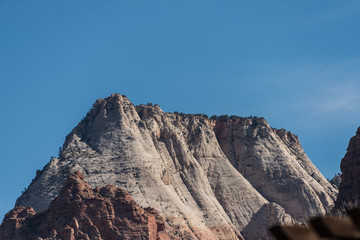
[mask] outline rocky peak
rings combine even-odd
[[[300,143],[298,137],[299,136],[297,136],[291,132],[284,129],[274,129],[274,130],[278,136],[279,136],[282,141],[288,145],[292,144],[296,145],[300,145]]]
[[[338,197],[336,203],[336,209],[342,208],[346,208],[345,209],[354,207],[359,206],[360,198],[360,180],[359,176],[360,172],[360,126],[357,130],[356,135],[351,138],[348,145],[346,154],[345,155],[341,162],[340,168],[342,173],[341,178],[341,182],[339,188],[339,192]]]
[[[81,122],[78,127],[81,128],[86,129],[86,127],[92,127],[95,125],[99,124],[98,128],[105,124],[104,123],[108,124],[109,123],[115,123],[121,120],[124,115],[123,113],[133,105],[130,102],[126,97],[119,94],[112,94],[111,96],[104,99],[97,99],[93,106],[89,111],[86,116]]]
[[[89,185],[94,188],[112,184],[127,190],[134,199],[144,208],[151,206],[159,211],[165,220],[165,225],[176,231],[176,235],[184,239],[242,239],[242,233],[246,239],[268,238],[266,228],[273,224],[296,220],[300,221],[306,217],[325,212],[332,204],[336,192],[305,155],[296,136],[284,130],[273,130],[264,118],[245,118],[230,116],[209,119],[201,115],[163,112],[159,106],[150,104],[135,106],[124,96],[116,94],[107,98],[97,100],[87,115],[73,130],[67,137],[60,157],[52,159],[38,175],[35,180],[18,200],[16,205],[33,206],[36,211],[45,210],[57,195],[71,172],[80,171],[87,179]],[[94,189],[92,194],[99,194]]]
[[[101,188],[92,189],[80,172],[75,172],[70,175],[60,193],[51,203],[49,209],[43,212],[37,213],[30,207],[17,207],[9,212],[5,217],[0,229],[0,240],[44,239],[62,239],[66,240],[81,239],[153,239],[168,239],[171,235],[164,231],[164,222],[155,209],[143,209],[137,204],[127,192],[112,185],[108,185]]]

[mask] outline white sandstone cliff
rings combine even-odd
[[[97,100],[90,112],[67,137],[59,158],[52,159],[36,177],[27,190],[18,199],[16,205],[33,206],[36,211],[46,209],[49,203],[58,193],[69,173],[79,170],[83,173],[92,187],[113,184],[126,189],[134,199],[143,207],[150,206],[157,209],[168,225],[178,230],[178,234],[181,239],[242,239],[241,233],[245,239],[268,239],[267,227],[273,224],[284,222],[290,223],[294,220],[288,213],[293,214],[295,219],[302,220],[300,209],[309,215],[322,213],[333,204],[333,199],[336,192],[326,181],[298,146],[287,140],[285,135],[274,130],[269,131],[267,123],[263,121],[264,129],[251,127],[253,123],[233,125],[226,132],[222,123],[199,116],[165,113],[157,106],[133,106],[125,96],[115,94],[107,98]],[[250,171],[242,170],[251,163]]]
[[[270,127],[264,118],[238,118],[233,120],[217,123],[215,129],[218,140],[220,145],[230,161],[239,172],[268,200],[276,203],[285,208],[288,213],[298,221],[304,221],[312,216],[325,214],[332,208],[336,197],[337,191],[322,175],[318,169],[313,165],[304,152],[296,136],[288,132],[283,129],[277,130]]]

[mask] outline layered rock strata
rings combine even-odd
[[[70,175],[66,182],[65,186],[61,189],[59,194],[50,204],[49,208],[45,211],[36,214],[32,207],[17,207],[12,210],[6,215],[0,228],[0,240],[18,240],[35,239],[40,240],[61,239],[65,240],[82,239],[86,240],[117,239],[137,239],[141,240],[172,239],[177,239],[176,235],[164,230],[164,221],[159,215],[155,209],[143,209],[135,202],[127,192],[113,185],[108,185],[101,188],[91,189],[80,172],[75,172]]]
[[[183,239],[242,239],[242,234],[247,239],[268,239],[266,230],[268,226],[282,222],[290,223],[294,220],[289,213],[294,214],[295,219],[301,220],[301,209],[306,216],[322,213],[332,205],[336,190],[331,187],[303,153],[300,145],[287,132],[283,134],[270,128],[264,119],[255,120],[247,118],[223,122],[208,119],[198,115],[189,115],[166,113],[161,110],[159,106],[133,106],[125,96],[115,94],[108,98],[97,100],[87,115],[67,137],[59,158],[53,158],[36,177],[27,190],[17,201],[17,205],[34,206],[35,210],[46,209],[51,201],[58,193],[68,174],[78,170],[84,174],[92,187],[99,187],[109,184],[113,184],[127,190],[142,207],[150,206],[158,210],[160,215],[164,217],[166,228],[178,230],[178,236]]]
[[[341,210],[342,208],[347,209],[360,206],[360,144],[360,126],[357,130],[356,135],[351,138],[345,155],[341,162],[340,168],[342,173],[341,178],[341,182],[339,188],[339,192],[338,197],[336,203],[336,209]]]

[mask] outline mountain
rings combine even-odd
[[[300,222],[311,216],[323,214],[333,206],[337,191],[321,174],[306,156],[296,136],[289,132],[271,128],[264,118],[242,118],[238,117],[209,119],[203,115],[168,113],[163,112],[158,105],[146,105],[134,106],[126,97],[119,94],[114,94],[107,98],[97,100],[86,116],[72,131],[67,137],[58,158],[54,158],[40,171],[27,189],[17,200],[16,206],[31,206],[37,211],[46,210],[51,202],[59,193],[69,174],[79,170],[87,179],[91,187],[102,187],[110,183],[126,190],[142,208],[153,207],[165,220],[165,229],[176,229],[180,239],[268,239],[267,227],[274,224]]]
[[[339,188],[339,192],[338,197],[336,201],[336,205],[335,209],[339,210],[343,208],[348,209],[356,206],[359,207],[360,197],[360,180],[359,176],[360,170],[360,126],[355,135],[350,139],[346,154],[342,160],[340,166],[342,174],[341,175],[341,182]]]
[[[49,207],[46,211],[37,213],[30,207],[17,207],[7,214],[0,228],[0,239],[5,240],[48,239],[61,239],[65,240],[80,239],[124,239],[155,240],[161,237],[175,239],[174,231],[168,233],[164,229],[164,221],[154,209],[143,209],[136,203],[127,192],[112,185],[108,185],[101,188],[91,189],[80,172],[76,172],[71,174],[67,180],[65,185],[60,191],[59,195],[51,202]]]
[[[330,210],[334,202],[337,191],[322,175],[318,169],[314,166],[306,155],[301,146],[297,136],[283,129],[278,130],[271,128],[264,118],[244,119],[238,119],[217,124],[215,130],[218,140],[222,149],[232,164],[252,185],[258,192],[268,200],[276,203],[280,205],[297,221],[305,221],[309,216],[320,215]]]

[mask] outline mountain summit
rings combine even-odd
[[[166,113],[157,105],[144,105],[134,106],[124,95],[114,94],[107,98],[97,100],[86,116],[68,135],[58,158],[53,158],[36,176],[34,180],[16,202],[16,206],[31,206],[37,211],[46,210],[51,202],[58,194],[70,173],[78,171],[84,175],[92,188],[113,184],[126,190],[142,208],[151,207],[157,210],[164,219],[165,228],[176,229],[179,239],[268,239],[268,234],[266,230],[270,225],[281,223],[301,222],[311,216],[323,214],[333,206],[337,191],[321,174],[306,156],[296,136],[284,130],[277,130],[270,127],[264,118],[236,118],[209,119],[201,115]]]

